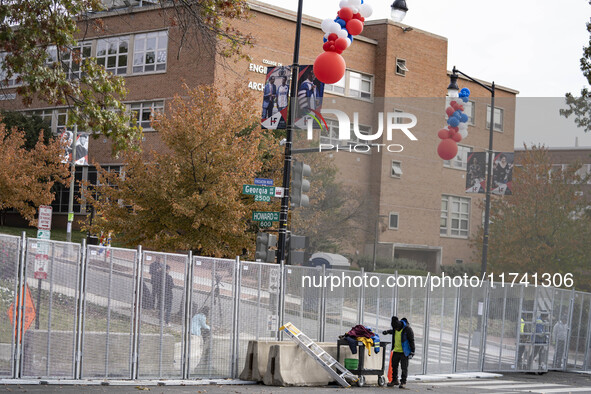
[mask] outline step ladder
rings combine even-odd
[[[279,329],[288,334],[293,341],[320,364],[339,384],[346,388],[351,387],[346,378],[354,382],[358,382],[358,378],[350,372],[329,354],[292,324],[288,322]]]

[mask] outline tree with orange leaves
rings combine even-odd
[[[56,182],[65,184],[69,176],[68,165],[61,162],[64,149],[62,142],[56,139],[50,139],[45,145],[42,134],[32,149],[26,149],[25,132],[14,128],[8,132],[4,123],[0,123],[0,213],[12,208],[16,209],[32,226],[36,225],[35,215],[39,206],[51,204],[54,198],[51,189]]]
[[[278,210],[279,200],[272,203],[254,202],[253,198],[242,194],[242,184],[252,184],[255,177],[262,173],[279,181],[281,153],[277,138],[260,130],[257,103],[251,93],[239,88],[231,89],[232,95],[225,94],[213,86],[201,86],[192,90],[187,89],[187,98],[176,97],[173,101],[170,110],[153,120],[153,127],[159,132],[166,149],[162,151],[143,154],[135,152],[126,154],[124,170],[121,175],[99,171],[99,187],[85,197],[102,219],[93,221],[91,232],[113,231],[118,241],[128,246],[142,245],[149,248],[168,251],[191,250],[198,254],[220,257],[233,257],[247,249],[254,249],[254,225],[249,221],[253,210]]]
[[[571,273],[575,276],[575,286],[580,289],[591,289],[591,279],[588,268],[591,254],[591,215],[589,215],[588,200],[580,192],[583,185],[588,182],[590,176],[581,170],[581,165],[573,164],[564,169],[552,166],[547,150],[540,146],[534,146],[525,151],[519,164],[515,169],[513,179],[513,195],[494,199],[491,205],[489,255],[489,272],[499,273],[503,272],[564,274]],[[472,243],[476,250],[481,254],[482,228]]]

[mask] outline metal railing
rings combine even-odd
[[[410,362],[410,374],[491,371],[589,370],[591,338],[591,294],[554,288],[515,286],[511,287],[489,286],[486,281],[477,287],[430,287],[433,277],[423,278],[422,285],[348,287],[302,286],[303,276],[318,279],[337,275],[351,279],[367,277],[383,284],[403,276],[296,266],[280,266],[272,264],[148,251],[86,245],[0,235],[0,306],[8,314],[0,322],[0,378],[144,379],[237,378],[244,364],[248,340],[281,340],[278,330],[281,322],[291,321],[314,340],[331,342],[357,324],[363,324],[380,332],[389,328],[391,316],[407,317],[415,333],[416,355]],[[46,254],[46,276],[38,274],[40,251]],[[199,313],[204,314],[209,329],[196,329]]]

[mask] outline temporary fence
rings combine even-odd
[[[237,378],[244,364],[248,340],[274,341],[283,339],[278,329],[283,322],[291,321],[314,340],[332,342],[359,323],[380,333],[390,328],[391,316],[406,317],[414,331],[416,350],[409,367],[410,374],[433,374],[437,373],[569,370],[589,370],[591,360],[591,294],[549,287],[529,287],[521,284],[500,286],[480,281],[477,286],[431,286],[435,278],[427,277],[412,281],[413,277],[331,269],[323,267],[281,266],[272,264],[178,254],[60,242],[4,235],[0,235],[0,305],[8,318],[0,319],[0,378],[94,379],[176,379]],[[331,289],[328,284],[333,277],[339,277],[343,285]],[[358,286],[354,283],[379,283],[375,286]]]

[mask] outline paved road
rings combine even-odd
[[[533,392],[534,393],[591,393],[591,375],[585,374],[553,372],[543,375],[524,374],[518,373],[506,374],[500,378],[488,379],[473,379],[469,380],[451,379],[443,382],[421,383],[411,382],[404,391],[416,393],[484,393],[488,394]],[[81,393],[115,393],[119,394],[148,392],[152,393],[181,394],[224,394],[228,393],[237,394],[259,394],[274,393],[293,394],[310,393],[327,394],[352,392],[369,393],[392,391],[403,391],[397,388],[368,387],[344,389],[337,386],[305,388],[297,387],[275,387],[259,385],[232,385],[172,386],[140,385],[115,386],[29,385],[1,385],[0,392],[52,393],[56,392],[68,394]]]

